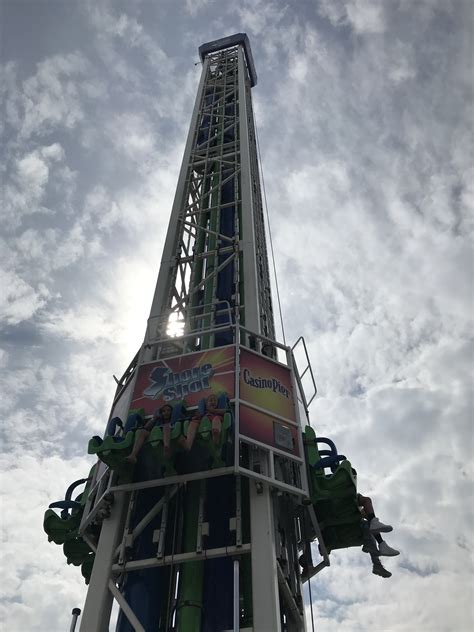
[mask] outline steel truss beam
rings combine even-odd
[[[232,557],[238,555],[242,555],[251,552],[251,543],[245,543],[240,546],[233,546],[221,547],[213,549],[202,549],[201,553],[191,552],[164,556],[161,558],[151,558],[126,562],[122,565],[117,563],[112,566],[112,572],[119,573],[136,571],[155,567],[172,565],[190,562],[203,561],[207,559],[213,559],[223,557]]]

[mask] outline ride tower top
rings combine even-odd
[[[208,53],[209,54],[238,45],[242,45],[244,50],[245,56],[250,78],[251,86],[254,87],[257,83],[257,76],[249,40],[247,34],[243,33],[239,33],[203,44],[199,48],[199,54],[202,62]]]

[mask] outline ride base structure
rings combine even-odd
[[[328,565],[331,549],[362,545],[363,537],[357,505],[355,470],[329,439],[318,437],[308,421],[308,406],[317,392],[303,338],[292,347],[276,342],[251,90],[258,80],[247,35],[238,34],[201,45],[202,71],[144,342],[118,383],[104,436],[91,438],[87,451],[98,458],[88,477],[71,484],[63,500],[51,504],[45,514],[44,527],[50,541],[62,546],[68,562],[80,567],[88,588],[80,628],[81,632],[107,632],[114,599],[120,607],[116,632],[213,632],[236,631],[273,632],[306,630],[302,584]],[[131,456],[139,434],[146,437],[135,462]],[[320,560],[313,565],[310,543],[318,540]],[[171,417],[165,422],[155,412],[169,404]],[[209,409],[209,395],[216,395],[218,405]],[[304,358],[303,372],[296,364],[295,354]],[[73,499],[74,489],[85,484],[83,492]],[[304,393],[303,381],[309,381],[311,394]]]

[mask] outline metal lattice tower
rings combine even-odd
[[[81,624],[81,632],[104,632],[108,629],[113,598],[121,605],[117,631],[202,632],[237,630],[300,632],[305,629],[298,559],[301,552],[301,517],[308,490],[301,433],[302,412],[307,406],[290,349],[276,342],[251,93],[256,74],[247,35],[239,34],[200,46],[203,67],[167,233],[159,274],[143,345],[118,384],[110,419],[127,419],[136,402],[141,380],[158,366],[176,393],[192,395],[197,382],[187,386],[184,380],[210,365],[200,361],[188,370],[186,362],[223,350],[230,358],[231,368],[219,379],[227,381],[233,420],[226,446],[231,455],[219,465],[222,454],[216,456],[212,440],[200,439],[214,457],[215,468],[196,465],[192,451],[179,472],[164,478],[145,454],[133,480],[124,483],[120,466],[108,468],[98,462],[81,525],[81,534],[96,554]],[[265,388],[282,399],[287,408],[254,400],[245,392]],[[101,523],[100,535],[95,538],[93,524],[106,511],[112,511]],[[263,373],[268,365],[278,378],[262,378],[254,367]],[[264,437],[255,430],[259,423],[271,433]]]
[[[200,47],[203,69],[175,198],[156,290],[151,311],[153,321],[152,337],[162,336],[171,329],[174,333],[197,330],[223,322],[217,313],[203,322],[199,315],[203,305],[216,307],[217,301],[228,301],[235,319],[271,339],[275,337],[264,223],[251,95],[251,87],[257,81],[248,39],[244,36],[234,45],[231,37],[218,40],[217,46],[229,46],[213,52],[211,44]]]

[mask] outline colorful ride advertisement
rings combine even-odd
[[[241,348],[240,359],[240,399],[251,405],[259,407],[261,411],[254,410],[251,406],[246,406],[242,401],[239,411],[239,418],[240,434],[272,446],[298,454],[297,427],[290,423],[296,421],[290,369],[261,356]],[[291,422],[287,424],[282,420],[275,418],[272,413]]]
[[[232,346],[161,360],[142,365],[139,369],[133,397],[130,408],[144,408],[147,415],[151,415],[159,408],[166,403],[184,399],[188,407],[197,406],[199,401],[212,393],[226,392],[230,399],[234,397],[235,373],[235,348]]]
[[[240,360],[240,399],[295,422],[295,415],[290,370],[285,367],[256,354],[241,349]]]

